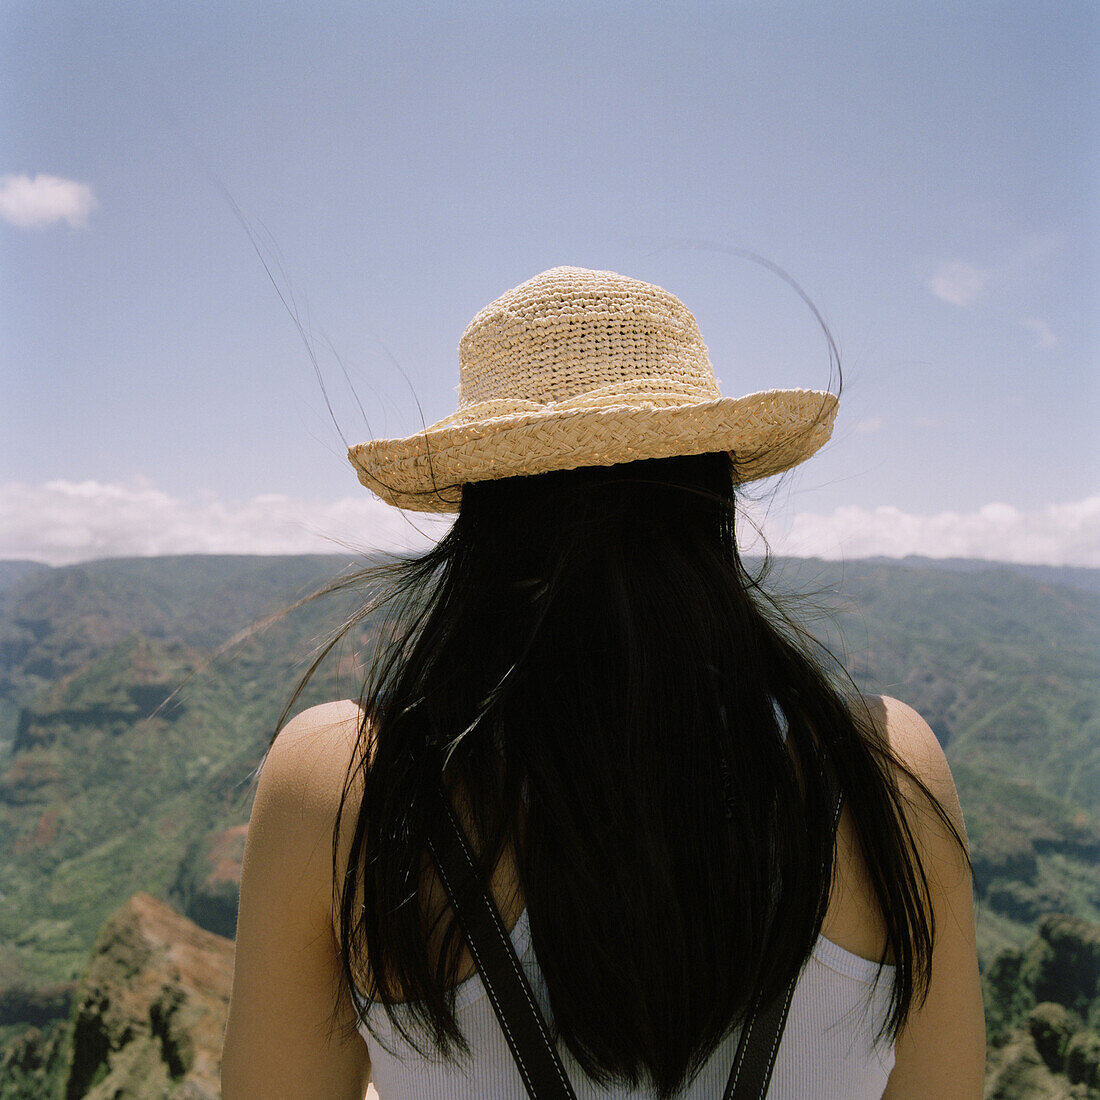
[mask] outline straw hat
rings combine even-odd
[[[588,466],[604,466],[644,459],[723,451],[732,451],[739,482],[784,472],[814,454],[829,438],[838,403],[830,392],[774,389],[737,398],[722,397],[694,317],[676,297],[661,288],[610,272],[559,266],[512,289],[478,313],[461,337],[459,402],[456,413],[408,438],[374,440],[351,447],[348,454],[362,484],[387,502],[406,509],[429,512],[457,512],[462,484]]]

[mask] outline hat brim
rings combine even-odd
[[[740,397],[667,407],[627,404],[602,407],[555,408],[498,417],[462,424],[442,422],[407,438],[370,441],[350,448],[348,454],[362,484],[386,502],[406,510],[447,513],[459,511],[462,484],[590,466],[606,466],[646,459],[725,451],[733,452],[738,483],[752,481],[786,471],[812,455],[829,439],[837,409],[837,396],[825,391],[771,390]]]

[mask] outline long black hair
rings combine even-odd
[[[340,810],[353,840],[344,861],[335,842],[339,945],[347,985],[368,1000],[383,1002],[392,1023],[415,1048],[453,1058],[469,1050],[445,994],[457,981],[461,932],[449,907],[429,928],[420,883],[437,786],[464,793],[485,881],[510,844],[558,1037],[597,1083],[646,1084],[664,1099],[681,1089],[746,1012],[754,992],[777,993],[806,962],[826,911],[833,874],[833,814],[823,778],[831,772],[844,793],[886,930],[886,952],[897,968],[883,1034],[893,1037],[928,989],[934,931],[927,881],[906,818],[894,760],[863,707],[742,562],[735,539],[735,464],[724,452],[468,484],[453,528],[432,550],[377,571],[387,637],[361,698],[366,718]],[[428,952],[432,931],[443,947]]]

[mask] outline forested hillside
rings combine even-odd
[[[208,930],[233,935],[236,887],[254,770],[285,702],[314,650],[355,603],[348,595],[309,604],[249,634],[246,629],[294,602],[349,565],[346,558],[190,557],[106,561],[56,569],[25,563],[0,563],[0,961],[0,1045],[20,1028],[62,1015],[106,917],[138,891],[170,902]],[[808,593],[799,604],[863,690],[891,693],[914,705],[930,722],[952,762],[971,839],[980,898],[979,929],[983,967],[1025,951],[1047,913],[1093,922],[1100,917],[1100,570],[1016,571],[986,564],[783,561],[773,573],[777,588]],[[375,628],[368,621],[325,669],[301,704],[357,693],[361,671],[354,656]],[[1005,1028],[1020,1024],[1030,1005],[1014,1002],[1003,1010]],[[1012,964],[998,962],[1001,986]]]

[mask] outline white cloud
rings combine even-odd
[[[862,434],[870,434],[879,432],[883,427],[883,419],[878,416],[873,416],[859,421],[855,424],[853,429],[855,433]]]
[[[64,221],[74,228],[86,227],[88,216],[97,204],[91,188],[87,184],[43,174],[32,177],[25,175],[7,175],[0,177],[0,218],[20,228],[37,228]]]
[[[1056,346],[1058,342],[1056,336],[1047,324],[1039,318],[1023,318],[1020,323],[1026,328],[1033,332],[1036,338],[1036,346],[1042,348],[1050,348]]]
[[[945,261],[938,266],[926,284],[934,295],[944,301],[960,307],[969,307],[995,287],[1030,282],[1041,276],[1048,259],[1063,247],[1064,241],[1061,233],[1027,234],[1019,240],[1014,247],[1002,250],[998,259],[989,265],[980,265],[961,260]],[[1053,335],[1042,321],[1024,320],[1024,324],[1034,329],[1042,346],[1052,346]]]
[[[929,288],[936,297],[951,304],[962,307],[971,305],[984,293],[993,274],[990,269],[960,261],[951,261],[940,266],[928,281]]]
[[[187,503],[141,482],[128,485],[58,481],[36,486],[18,482],[0,486],[0,558],[29,558],[57,565],[103,557],[164,555],[182,553],[315,553],[423,548],[447,529],[447,518],[399,513],[368,494],[320,503],[271,494],[235,504],[214,500]],[[1025,563],[1100,567],[1100,495],[1025,513],[1001,502],[988,504],[974,512],[916,515],[891,506],[875,508],[842,507],[826,515],[807,513],[764,521],[764,530],[776,553],[836,559],[916,554],[932,557],[965,557]]]
[[[151,556],[183,553],[335,553],[347,548],[365,551],[425,547],[446,530],[446,520],[410,513],[408,518],[367,494],[325,502],[302,501],[279,495],[264,495],[236,504],[212,500],[188,503],[140,482],[128,485],[57,481],[35,486],[23,483],[0,484],[0,558],[28,558],[58,565],[102,557]]]
[[[766,530],[775,552],[832,559],[876,556],[899,557],[913,554],[937,558],[960,557],[1022,563],[1100,567],[1100,494],[1078,501],[1048,506],[1035,511],[1022,511],[1002,503],[990,503],[970,513],[946,512],[930,515],[915,515],[889,505],[871,509],[850,506],[839,508],[827,515],[798,513],[780,535]]]

